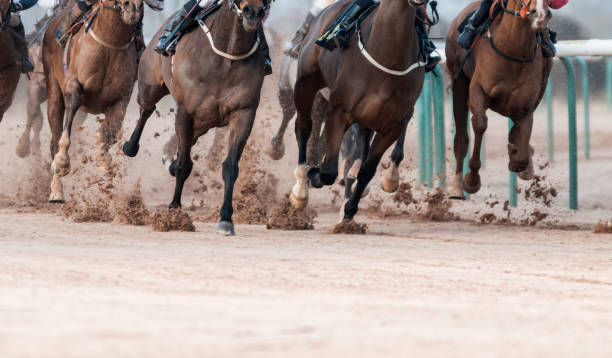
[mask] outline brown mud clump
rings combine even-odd
[[[352,220],[344,220],[335,226],[332,232],[334,234],[353,234],[366,235],[368,226],[364,223],[360,224]]]
[[[279,202],[279,203],[271,207],[268,212],[268,219],[266,227],[270,230],[314,230],[314,220],[317,215],[316,211],[308,207],[300,210],[296,209],[291,205],[288,194]]]
[[[605,220],[597,223],[594,228],[593,232],[597,234],[612,234],[612,220]]]
[[[445,193],[442,189],[438,188],[434,194],[428,194],[424,201],[427,203],[427,207],[426,212],[422,215],[423,219],[438,222],[454,221],[457,220],[457,216],[450,212],[451,202],[447,199],[447,195]]]
[[[146,225],[150,218],[150,213],[146,208],[141,193],[140,182],[138,182],[131,193],[125,193],[118,198],[115,203],[115,217],[114,222],[118,224],[142,226]]]
[[[489,213],[482,215],[480,218],[480,222],[483,224],[489,224],[494,223],[497,219],[497,218],[494,214],[490,213]]]
[[[276,189],[278,185],[278,180],[274,175],[258,169],[251,169],[238,179],[236,186],[233,203],[235,209],[233,219],[236,223],[254,225],[267,225],[269,208],[276,202],[277,198]]]
[[[164,210],[159,210],[154,213],[151,218],[152,222],[152,227],[154,231],[161,232],[180,231],[195,232],[195,227],[189,215],[180,209],[166,209]]]
[[[401,204],[408,206],[417,202],[414,198],[412,192],[412,186],[408,183],[401,183],[397,191],[393,196],[393,200],[397,205],[398,209]]]
[[[108,205],[107,201],[94,199],[90,201],[83,198],[82,204],[75,204],[75,200],[71,200],[63,206],[64,217],[71,217],[73,221],[77,223],[92,223],[101,222],[105,223],[113,221],[113,216]]]
[[[551,206],[553,198],[556,198],[558,194],[557,190],[548,183],[546,183],[547,176],[539,176],[537,174],[526,189],[524,194],[526,200],[534,199],[538,199],[542,201],[547,207]]]

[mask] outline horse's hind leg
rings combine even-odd
[[[453,83],[452,87],[453,97],[453,109],[455,126],[454,151],[456,166],[456,173],[452,181],[450,188],[450,199],[465,199],[463,187],[463,178],[464,160],[468,150],[469,140],[467,124],[468,114],[469,82],[468,78],[462,73]]]
[[[464,181],[464,187],[466,192],[473,194],[479,191],[481,187],[481,179],[478,171],[481,169],[481,148],[484,134],[488,126],[488,119],[486,115],[487,103],[487,98],[483,91],[478,87],[474,87],[470,93],[470,107],[473,114],[472,119],[472,126],[474,133],[473,153],[469,162],[470,172],[466,174]]]
[[[391,164],[389,168],[385,171],[382,182],[382,189],[389,193],[393,193],[397,191],[399,187],[399,166],[404,158],[404,146],[407,128],[407,126],[411,119],[414,111],[414,108],[408,116],[404,119],[403,128],[400,136],[397,141],[391,156]]]
[[[283,113],[283,118],[280,126],[277,132],[271,141],[271,145],[267,153],[273,160],[280,160],[284,156],[285,150],[283,142],[284,135],[290,121],[294,116],[296,112],[295,104],[293,98],[293,89],[280,89],[279,94],[279,100]]]
[[[52,169],[55,174],[61,177],[66,176],[70,171],[70,159],[68,153],[70,145],[70,138],[73,119],[80,105],[80,99],[81,87],[75,76],[67,81],[65,90],[64,101],[66,108],[64,126],[59,144],[59,149],[54,158],[52,164]]]
[[[135,157],[139,150],[139,143],[143,131],[147,121],[154,112],[156,108],[156,103],[169,93],[165,85],[155,85],[151,86],[146,84],[145,81],[139,81],[138,96],[138,101],[140,108],[140,115],[136,127],[131,135],[130,140],[124,143],[122,149],[125,154],[130,157]]]
[[[338,168],[339,154],[341,143],[348,126],[348,114],[339,109],[330,114],[325,126],[326,148],[325,159],[320,168],[316,167],[310,168],[307,174],[311,184],[316,188],[332,185],[335,181],[338,175]]]
[[[533,114],[530,114],[520,119],[511,119],[514,121],[514,125],[509,135],[509,139],[508,150],[510,159],[509,166],[510,170],[517,173],[520,178],[524,180],[532,180],[534,175],[533,161],[534,149],[530,145],[530,141],[533,124]]]
[[[368,157],[372,136],[372,130],[363,127],[359,127],[358,134],[355,138],[355,150],[353,154],[353,162],[346,175],[345,182],[345,199],[349,199],[352,196],[353,186],[357,179],[358,174],[363,162]],[[364,191],[364,196],[367,195]]]
[[[401,132],[401,127],[397,130],[393,130],[383,135],[379,133],[375,136],[370,147],[369,152],[359,171],[357,178],[357,183],[355,189],[352,194],[350,199],[346,202],[343,209],[344,213],[344,220],[352,220],[358,209],[359,202],[364,192],[375,174],[380,161],[386,150],[390,147],[392,143],[398,139]]]
[[[239,173],[239,161],[249,136],[251,132],[255,116],[255,109],[246,109],[232,113],[229,123],[230,127],[229,148],[226,159],[223,163],[222,175],[224,182],[224,198],[220,213],[220,221],[217,228],[217,233],[226,236],[235,234],[234,225],[232,220],[233,210],[232,202],[234,185]]]
[[[50,151],[51,159],[54,159],[59,150],[59,143],[63,128],[63,119],[65,108],[64,99],[59,85],[55,79],[51,76],[47,76],[50,82],[48,85],[48,103],[47,108],[48,120],[51,132]],[[49,202],[64,202],[63,190],[60,176],[53,170],[53,177],[51,185],[51,191],[49,199]]]
[[[321,165],[326,146],[326,140],[322,130],[327,119],[328,105],[327,101],[320,91],[316,95],[313,103],[312,120],[313,124],[312,131],[308,144],[307,149],[308,164],[311,166],[317,166]]]
[[[308,200],[307,159],[307,145],[312,129],[312,120],[311,116],[313,103],[315,96],[321,85],[320,75],[315,74],[298,79],[295,88],[295,101],[297,112],[297,116],[295,124],[295,131],[298,147],[298,166],[295,171],[296,183],[292,189],[290,199],[293,206],[298,209],[304,208],[307,204]]]
[[[109,181],[112,181],[114,174],[111,156],[109,152],[110,148],[117,143],[119,135],[125,115],[129,99],[126,99],[114,104],[105,114],[105,119],[101,124],[96,134],[97,156],[96,154],[97,166],[101,173],[106,176]]]
[[[175,129],[178,142],[178,157],[173,166],[174,175],[176,179],[176,185],[173,199],[169,207],[172,208],[181,208],[181,200],[184,184],[191,173],[193,167],[193,163],[190,156],[191,149],[194,143],[194,137],[193,120],[185,111],[181,106],[178,107],[175,122]]]
[[[46,91],[43,77],[42,84],[39,78],[40,74],[31,79],[28,85],[28,93],[27,120],[25,130],[20,138],[16,149],[16,153],[20,158],[24,158],[28,156],[32,150],[38,154],[40,151],[40,139],[39,137],[43,119],[40,107],[41,104],[44,100],[44,92]],[[33,136],[31,141],[30,136],[33,129]]]

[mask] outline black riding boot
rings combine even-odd
[[[338,47],[342,48],[346,47],[351,37],[354,23],[365,10],[374,4],[374,0],[357,0],[352,3],[336,22],[316,41],[317,45],[321,46],[331,51]]]
[[[142,14],[139,20],[134,26],[134,36],[138,58],[138,63],[140,60],[140,58],[146,47],[145,40],[144,42],[143,27],[143,17]]]
[[[263,53],[265,60],[265,76],[271,75],[273,73],[272,70],[272,62],[271,60],[269,48],[265,34],[265,33],[262,26],[260,26],[258,30],[258,35],[260,39]]]
[[[296,33],[291,43],[291,47],[284,53],[293,58],[297,59],[298,57],[301,45],[315,17],[310,11],[306,18]]]
[[[463,31],[458,38],[458,42],[461,47],[465,49],[469,49],[472,45],[477,35],[477,29],[484,24],[489,16],[489,12],[494,0],[484,0],[481,4],[479,8],[470,18]]]
[[[29,58],[28,53],[28,49],[27,44],[25,38],[25,30],[23,25],[20,21],[19,25],[13,28],[17,36],[15,38],[16,46],[20,52],[21,56],[21,72],[24,73],[32,72],[35,69]]]
[[[154,50],[164,56],[170,56],[174,54],[176,50],[176,46],[178,42],[178,34],[187,15],[189,10],[185,10],[185,8],[180,8],[179,10],[168,24],[164,29],[160,37],[159,41]],[[196,0],[192,0],[187,3],[189,4],[194,4],[191,6],[198,6]],[[200,12],[195,9],[191,12]]]
[[[547,28],[545,30],[541,31],[540,35],[542,40],[542,49],[544,57],[551,58],[556,56],[556,48],[555,44],[557,43],[557,33]]]
[[[421,50],[424,55],[426,64],[425,69],[426,72],[431,72],[438,64],[442,60],[438,53],[435,54],[436,47],[434,43],[429,40],[428,34],[427,25],[418,20],[414,23],[419,37],[421,41]],[[424,18],[420,14],[419,17]]]

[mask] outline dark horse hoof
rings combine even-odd
[[[321,180],[320,175],[320,168],[315,167],[311,168],[310,168],[307,174],[307,176],[309,179],[312,187],[317,188],[321,188],[325,185],[324,184]]]
[[[465,176],[464,185],[464,189],[467,193],[471,194],[475,194],[476,193],[480,190],[481,186],[481,180],[479,175],[478,174],[474,175],[471,174],[473,173],[467,173]]]
[[[176,160],[173,160],[168,169],[171,176],[175,177],[175,170],[176,164]]]
[[[183,206],[179,203],[173,203],[169,204],[169,209],[179,209]]]
[[[232,222],[224,221],[220,221],[218,225],[216,231],[217,234],[225,236],[234,236],[235,234],[234,224]]]
[[[137,154],[139,150],[139,145],[138,143],[132,144],[132,143],[128,141],[123,144],[122,149],[125,155],[129,157],[135,157]]]

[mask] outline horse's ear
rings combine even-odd
[[[164,4],[163,0],[144,0],[144,1],[152,10],[157,11],[162,11],[164,8]]]

